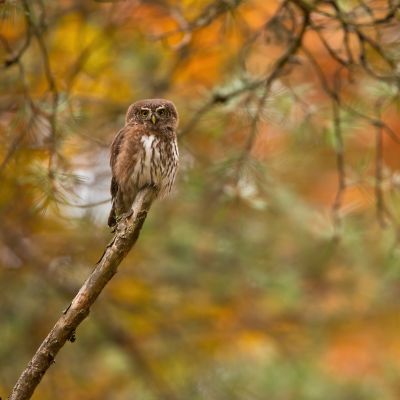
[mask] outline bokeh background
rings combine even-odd
[[[392,400],[400,397],[400,265],[399,254],[400,183],[399,106],[400,20],[397,1],[140,0],[113,1],[69,0],[0,1],[0,396],[5,398],[32,355],[94,266],[111,236],[105,220],[110,206],[108,148],[115,133],[123,126],[127,105],[144,97],[167,97],[175,102],[179,111],[181,167],[173,195],[153,205],[138,242],[78,330],[76,343],[66,343],[32,398],[37,400],[156,399]]]

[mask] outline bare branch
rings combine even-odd
[[[231,91],[227,93],[224,93],[217,91],[212,95],[210,99],[203,104],[196,112],[194,112],[192,117],[186,125],[182,129],[179,134],[180,139],[185,136],[191,132],[197,124],[201,118],[215,106],[220,104],[224,104],[230,100],[241,95],[241,94],[252,91],[263,85],[266,80],[262,79],[255,81],[251,81],[239,88]]]
[[[139,192],[133,205],[132,215],[123,220],[118,224],[116,234],[106,248],[102,256],[91,274],[87,279],[70,305],[54,326],[18,380],[8,400],[25,400],[30,398],[47,370],[54,362],[55,357],[67,340],[74,341],[76,328],[88,316],[90,309],[105,286],[117,271],[118,266],[136,242],[138,238],[149,209],[155,197],[154,189],[147,187]]]
[[[50,65],[50,61],[46,44],[42,34],[42,28],[44,24],[45,13],[44,12],[44,6],[39,2],[41,5],[41,12],[39,20],[39,24],[36,24],[33,17],[33,11],[27,0],[23,0],[22,2],[28,24],[34,35],[38,43],[44,68],[44,71],[52,97],[51,111],[48,119],[50,124],[51,132],[51,140],[49,150],[49,161],[48,165],[49,173],[49,178],[53,179],[53,171],[55,162],[57,158],[56,142],[57,122],[57,109],[59,97],[59,94],[55,78]]]
[[[301,46],[303,38],[309,24],[309,13],[307,8],[302,8],[303,14],[303,18],[302,25],[298,34],[292,41],[290,45],[286,51],[275,63],[270,74],[265,80],[263,93],[258,102],[256,112],[252,120],[249,134],[242,153],[239,158],[236,171],[236,182],[238,182],[242,168],[252,149],[257,135],[257,127],[262,109],[263,109],[266,100],[270,92],[272,85],[281,74],[286,65],[290,62]]]
[[[337,230],[340,226],[341,221],[340,216],[340,210],[342,205],[343,197],[346,187],[345,159],[344,158],[344,146],[341,126],[340,107],[340,97],[332,101],[333,114],[334,134],[336,142],[335,144],[336,160],[337,171],[338,181],[338,186],[336,194],[334,201],[332,205],[332,210],[334,225]]]

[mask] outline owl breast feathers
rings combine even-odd
[[[125,125],[117,134],[112,142],[110,162],[112,173],[111,189],[112,201],[112,207],[108,221],[108,226],[114,226],[121,215],[130,211],[132,205],[139,190],[147,186],[153,186],[157,191],[158,197],[169,193],[174,182],[178,166],[178,150],[176,138],[176,130],[178,123],[178,116],[174,103],[163,99],[150,99],[136,102],[129,107],[126,116]]]

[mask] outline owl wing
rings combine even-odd
[[[120,152],[121,145],[124,137],[124,133],[127,127],[123,127],[115,136],[111,145],[110,164],[112,171],[112,177],[111,182],[110,189],[112,200],[112,208],[111,208],[108,220],[108,225],[111,227],[115,225],[116,221],[116,216],[118,188],[118,183],[115,174],[115,167],[118,156]]]
[[[118,191],[118,184],[115,176],[114,175],[115,166],[118,155],[120,151],[121,144],[123,140],[124,134],[126,127],[124,127],[115,136],[111,145],[110,166],[111,166],[113,175],[112,177],[110,189],[111,194],[113,201],[116,196]]]
[[[111,145],[110,164],[113,176],[119,186],[130,176],[139,156],[141,146],[140,143],[140,139],[144,132],[142,127],[135,125],[126,125],[117,133]]]
[[[127,128],[127,126],[126,126],[120,130],[115,136],[111,145],[110,165],[112,169],[116,162],[118,155],[120,152],[121,145],[123,141],[125,132],[126,132]]]
[[[116,135],[111,145],[110,160],[110,164],[112,171],[112,176],[110,190],[112,198],[112,207],[109,218],[108,224],[111,226],[115,224],[117,211],[128,207],[122,203],[123,195],[122,190],[127,188],[121,187],[121,185],[131,173],[132,168],[135,164],[138,150],[138,139],[140,135],[140,130],[137,126],[131,125],[125,125]]]

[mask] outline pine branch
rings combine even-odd
[[[116,233],[111,241],[107,246],[102,256],[70,305],[53,327],[17,381],[8,400],[21,400],[30,399],[33,393],[48,369],[54,362],[56,356],[67,340],[74,341],[76,328],[88,315],[92,306],[103,289],[115,274],[119,265],[136,242],[138,238],[149,209],[155,197],[154,188],[146,187],[139,192],[132,207],[132,214],[119,222]]]

